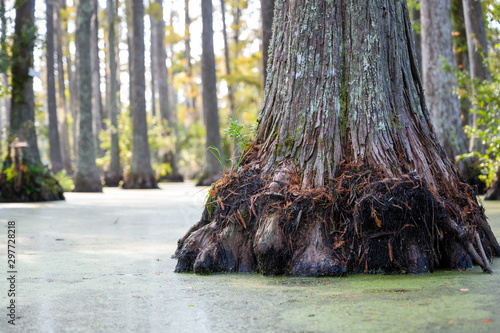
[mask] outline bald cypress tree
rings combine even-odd
[[[373,1],[347,0],[342,2],[325,0],[315,2],[278,0],[270,56],[272,62],[255,139],[244,153],[245,159],[211,189],[202,217],[179,241],[174,257],[178,259],[176,272],[193,271],[197,273],[257,271],[266,275],[285,274],[304,276],[340,275],[344,272],[396,272],[425,273],[439,267],[468,268],[475,262],[491,273],[489,258],[500,255],[500,248],[470,187],[464,183],[436,137],[427,109],[412,37],[411,24],[406,1]]]

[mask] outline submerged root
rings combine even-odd
[[[491,272],[489,261],[500,254],[500,248],[471,189],[464,184],[459,197],[431,191],[425,180],[413,175],[405,175],[399,178],[384,178],[381,172],[362,166],[344,165],[342,172],[323,189],[302,189],[296,176],[288,170],[275,172],[274,177],[262,177],[258,163],[247,163],[237,173],[227,174],[212,188],[201,220],[179,241],[177,250],[173,257],[178,259],[176,272],[192,272],[206,274],[220,272],[259,272],[265,275],[322,276],[337,276],[347,272],[386,273],[426,273],[438,268],[451,268],[466,269],[477,263],[486,272]]]

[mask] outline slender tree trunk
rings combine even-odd
[[[99,135],[104,126],[103,125],[103,114],[102,99],[100,87],[101,80],[100,69],[99,49],[98,42],[99,42],[98,33],[99,28],[98,21],[98,13],[99,9],[98,0],[92,0],[91,3],[93,10],[93,14],[91,22],[91,40],[90,44],[91,50],[91,61],[93,98],[92,100],[93,128],[95,139],[96,154],[99,157],[103,156],[104,152],[100,149],[100,142]]]
[[[467,36],[468,53],[470,64],[470,75],[473,82],[479,82],[492,80],[490,74],[487,64],[488,51],[483,16],[482,12],[481,1],[475,0],[463,0],[463,6],[466,32]],[[469,143],[469,149],[472,151],[486,152],[486,147],[484,146],[479,138],[472,136]],[[472,126],[477,126],[478,120],[478,112],[473,112],[471,116],[470,122]]]
[[[0,61],[0,78],[7,87],[8,83],[7,73],[8,69],[7,54],[7,21],[5,4],[5,0],[0,0],[0,22],[1,26],[0,33],[0,52],[1,56]],[[2,120],[2,112],[0,109],[0,161],[3,159],[2,146],[4,135],[4,123]],[[8,95],[6,94],[3,100],[3,114],[6,123],[8,123],[9,119],[9,104]]]
[[[238,168],[227,174],[212,188],[201,220],[180,239],[174,257],[178,259],[176,272],[191,271],[198,273],[257,271],[266,275],[285,274],[304,276],[341,275],[345,272],[398,272],[421,273],[440,267],[467,268],[474,262],[490,273],[489,258],[500,255],[500,248],[470,187],[464,183],[436,137],[426,105],[415,52],[410,19],[406,1],[391,0],[384,2],[354,0],[309,2],[305,0],[287,1],[276,1],[276,13],[271,66],[253,149],[248,150]],[[300,28],[307,32],[300,35]]]
[[[161,118],[167,121],[170,127],[174,127],[171,108],[170,104],[169,87],[168,83],[169,79],[168,71],[166,65],[166,47],[164,43],[165,29],[165,22],[163,18],[163,0],[155,0],[155,2],[158,6],[162,15],[154,22],[154,27],[151,28],[155,30],[155,50],[156,54],[155,58],[156,62],[156,67],[158,75],[157,79],[159,96],[162,96],[159,100]]]
[[[91,32],[92,6],[89,0],[79,0],[77,16],[76,40],[77,52],[79,56],[79,128],[78,149],[77,166],[74,181],[74,192],[102,192],[102,187],[96,163],[95,137],[93,132],[92,101],[91,40]]]
[[[260,0],[261,8],[262,30],[262,62],[264,87],[267,79],[267,69],[271,64],[268,63],[269,55],[269,51],[272,35],[272,29],[274,13],[274,8],[275,0]]]
[[[229,54],[229,48],[228,41],[226,24],[225,9],[225,0],[221,0],[221,7],[223,26],[224,53],[225,68],[227,79],[226,79],[228,91],[228,98],[230,114],[230,118],[236,119],[236,116],[234,102],[234,92],[233,85],[231,81],[231,70]]]
[[[33,51],[36,34],[34,18],[34,0],[18,0],[15,4],[16,14],[12,50],[12,97],[9,136],[9,150],[0,175],[0,201],[35,201],[58,200],[64,199],[63,192],[61,187],[46,168],[42,165],[38,148],[34,112],[35,106],[33,86],[33,78],[30,74],[30,70],[33,66]]]
[[[60,140],[58,126],[57,108],[55,86],[55,68],[54,61],[55,57],[54,46],[54,12],[51,0],[46,0],[46,26],[47,30],[46,37],[46,59],[47,81],[47,88],[49,128],[49,152],[51,165],[51,169],[55,174],[62,170],[64,166],[62,158]]]
[[[215,66],[214,51],[213,45],[212,4],[212,0],[201,0],[203,28],[202,35],[202,91],[204,120],[206,128],[206,146],[207,150],[206,154],[205,173],[199,181],[198,185],[209,185],[219,178],[222,168],[219,162],[208,150],[210,147],[214,147],[221,151],[221,145],[219,127],[219,121],[217,101],[217,92]]]
[[[73,173],[71,161],[71,153],[69,137],[68,118],[68,110],[69,108],[66,96],[66,89],[63,60],[63,40],[62,23],[61,21],[59,7],[55,16],[56,22],[55,29],[57,61],[58,77],[58,88],[60,104],[58,115],[59,122],[61,149],[64,167],[67,175],[72,175]]]
[[[132,1],[131,11],[133,28],[131,44],[133,51],[129,58],[131,62],[131,110],[133,130],[132,149],[132,157],[130,173],[126,175],[123,187],[128,189],[141,188],[158,188],[156,182],[153,170],[151,166],[151,160],[148,139],[146,116],[145,86],[144,47],[144,8],[142,2],[138,1]]]
[[[451,0],[452,21],[453,33],[453,45],[455,57],[456,66],[462,70],[469,71],[469,63],[467,41],[464,14],[462,0]]]
[[[105,183],[109,186],[118,186],[123,177],[122,176],[122,170],[120,162],[119,135],[118,128],[118,116],[117,87],[117,68],[115,50],[115,23],[116,17],[115,0],[107,0],[108,35],[108,47],[109,75],[108,79],[109,91],[109,96],[108,105],[111,125],[109,129],[111,137],[110,156],[110,163],[108,171],[105,177]]]
[[[151,27],[150,42],[150,56],[151,78],[151,90],[152,112],[152,116],[155,117],[157,113],[156,108],[157,101],[156,94],[156,78],[157,74],[156,57],[157,54],[156,49],[156,29],[154,28],[155,24],[154,16],[150,14],[150,23]]]
[[[420,29],[416,30],[414,28],[413,31],[413,36],[415,43],[415,51],[418,63],[419,72],[420,72],[422,76],[422,45]],[[420,8],[414,7],[412,9],[412,24],[417,24],[420,28],[421,26],[421,22]]]
[[[427,103],[435,131],[449,158],[455,160],[456,156],[467,152],[466,140],[460,117],[460,103],[454,91],[457,87],[457,83],[454,77],[454,60],[452,48],[451,8],[449,2],[436,0],[421,0],[422,34],[423,50],[423,80]]]
[[[186,101],[185,103],[188,114],[194,115],[196,118],[196,99],[193,84],[193,73],[191,61],[191,39],[190,30],[191,20],[189,12],[189,0],[185,0],[185,29],[184,33],[185,51],[186,73],[187,78],[185,87],[186,91],[185,93]]]

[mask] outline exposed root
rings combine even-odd
[[[334,179],[324,188],[302,189],[301,180],[287,164],[272,175],[264,177],[257,161],[250,155],[237,172],[224,175],[211,190],[201,221],[190,229],[179,242],[174,258],[178,259],[176,272],[193,272],[203,274],[219,272],[259,272],[265,275],[286,274],[296,276],[337,276],[349,272],[384,273],[426,273],[442,267],[465,269],[472,266],[472,262],[480,265],[485,272],[491,272],[489,261],[492,257],[500,255],[500,247],[486,220],[483,209],[477,202],[471,188],[464,183],[459,191],[451,195],[447,192],[434,193],[424,180],[413,173],[397,178],[387,178],[378,170],[364,166],[344,164]]]

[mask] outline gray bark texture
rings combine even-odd
[[[490,74],[487,64],[488,50],[481,4],[479,0],[463,0],[463,8],[467,38],[468,51],[470,71],[470,75],[473,82],[479,82],[492,80]],[[479,138],[472,136],[469,143],[469,149],[472,151],[478,151],[482,153],[486,153],[486,147],[484,146]],[[473,112],[470,116],[469,123],[473,126],[477,126],[478,118],[477,112]],[[484,130],[484,126],[480,128]]]
[[[176,272],[192,271],[203,274],[218,272],[259,272],[266,275],[288,274],[298,276],[341,275],[345,272],[392,272],[425,273],[439,267],[468,268],[474,262],[490,273],[489,258],[500,255],[500,248],[470,187],[462,182],[458,172],[440,145],[431,123],[417,62],[406,1],[394,0],[378,1],[350,0],[340,1],[277,0],[268,79],[253,148],[246,151],[242,163],[217,182],[211,190],[202,217],[178,243]]]
[[[413,36],[415,44],[415,51],[418,63],[418,66],[420,74],[422,75],[422,47],[421,34],[420,32],[413,29]],[[421,24],[421,20],[420,9],[416,7],[412,8],[412,24],[416,24],[420,25]]]
[[[55,85],[55,62],[54,31],[54,8],[51,0],[46,0],[46,51],[47,89],[47,99],[49,136],[49,153],[51,166],[51,170],[56,174],[64,168],[61,151],[58,123],[57,107]]]
[[[98,11],[99,9],[98,0],[92,0],[91,2],[93,13],[91,21],[91,40],[90,44],[91,52],[92,87],[93,91],[92,96],[92,103],[93,127],[95,139],[96,154],[99,157],[103,156],[104,152],[100,148],[100,143],[99,134],[104,127],[103,118],[103,112],[102,99],[100,87],[101,80],[100,69],[99,49],[98,44],[99,40],[98,35],[98,31],[99,27],[98,22]]]
[[[80,0],[78,5],[77,14],[76,40],[77,52],[79,56],[79,126],[78,149],[76,172],[74,178],[74,192],[102,192],[102,187],[95,159],[96,159],[95,140],[93,129],[92,104],[92,82],[91,59],[91,28],[92,8],[90,0]]]
[[[142,1],[132,1],[131,8],[132,22],[132,37],[131,41],[132,51],[129,60],[131,63],[130,69],[131,97],[131,110],[133,131],[132,146],[132,158],[130,170],[125,177],[123,188],[128,189],[149,189],[158,188],[156,182],[151,163],[146,117],[145,85],[144,44],[144,9]]]
[[[156,117],[157,112],[156,109],[157,105],[156,86],[156,70],[157,72],[156,65],[156,29],[154,29],[155,21],[153,15],[150,15],[151,34],[150,35],[150,56],[151,78],[151,84],[152,116]]]
[[[3,168],[0,174],[0,202],[11,201],[37,201],[60,200],[64,199],[62,188],[49,171],[42,165],[38,148],[35,121],[35,106],[33,86],[33,78],[30,72],[33,66],[33,52],[36,36],[36,31],[34,17],[34,0],[17,0],[15,4],[16,13],[12,49],[12,64],[11,68],[12,94],[9,135],[8,139],[9,147],[7,158],[3,162]],[[7,177],[8,172],[12,177]]]
[[[123,179],[120,161],[119,139],[118,124],[117,82],[117,67],[115,50],[116,46],[115,37],[115,23],[116,17],[115,0],[107,0],[108,35],[108,50],[109,74],[108,79],[109,93],[108,106],[111,125],[109,129],[111,138],[110,155],[110,163],[109,168],[105,176],[105,183],[109,186],[118,186],[120,181]]]
[[[462,127],[462,122],[460,116],[460,102],[454,91],[457,87],[457,83],[454,77],[454,58],[452,50],[451,2],[436,0],[421,0],[422,43],[423,73],[424,90],[434,129],[449,158],[455,160],[456,156],[467,152],[466,139]]]
[[[63,62],[63,34],[59,6],[57,6],[57,12],[55,16],[56,22],[55,27],[57,60],[58,78],[59,108],[58,116],[60,133],[61,151],[65,170],[67,175],[72,175],[73,173],[71,159],[71,151],[69,137],[68,114],[69,107],[66,96],[65,72]]]
[[[212,0],[201,0],[203,28],[202,33],[202,92],[204,120],[206,128],[206,148],[215,147],[221,151],[221,146],[218,109],[217,100],[217,93],[213,39],[213,31]],[[206,154],[205,173],[204,178],[211,183],[222,172],[222,167],[214,156],[208,150]],[[207,182],[202,179],[200,185]]]
[[[230,118],[236,119],[235,107],[234,102],[234,90],[233,85],[230,80],[231,70],[229,52],[229,46],[227,34],[225,6],[225,0],[220,0],[221,6],[223,26],[224,53],[225,68],[227,79],[226,79],[228,91],[228,98],[230,114]]]
[[[261,6],[262,32],[262,59],[264,86],[267,79],[267,73],[269,53],[269,48],[272,36],[272,31],[274,12],[274,8],[275,0],[260,0]]]

